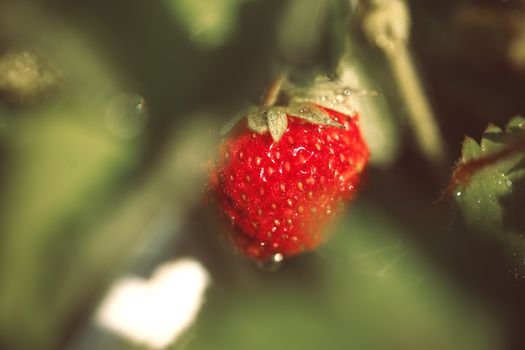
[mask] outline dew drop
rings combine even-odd
[[[262,261],[258,262],[258,267],[267,272],[274,272],[280,269],[283,263],[284,259],[283,255],[280,253],[275,253],[269,258],[264,261]]]

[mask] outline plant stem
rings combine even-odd
[[[361,16],[361,25],[363,33],[371,44],[381,50],[385,55],[388,61],[395,79],[399,88],[399,92],[405,104],[408,119],[415,135],[415,139],[422,153],[440,169],[445,159],[444,147],[440,131],[437,123],[424,92],[420,81],[409,49],[407,44],[410,30],[410,18],[405,0],[371,0],[365,4]]]
[[[416,141],[423,154],[436,164],[442,164],[444,160],[444,147],[439,128],[437,124],[436,120],[427,100],[420,82],[418,78],[412,58],[406,47],[399,47],[395,55],[389,55],[389,60],[392,70],[400,89],[400,93],[404,99],[410,124],[414,132]]]
[[[281,92],[282,87],[287,78],[286,74],[281,74],[279,77],[274,80],[268,89],[263,99],[262,100],[262,106],[263,108],[267,108],[274,105],[276,103]]]

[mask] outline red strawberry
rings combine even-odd
[[[324,240],[326,227],[345,202],[352,198],[368,160],[369,151],[360,133],[358,115],[349,116],[320,106],[303,104],[295,107],[271,107],[267,109],[253,109],[248,116],[223,143],[218,165],[212,173],[210,184],[217,196],[219,205],[231,222],[233,228],[231,237],[239,250],[249,257],[263,261],[273,257],[292,256],[315,248]]]

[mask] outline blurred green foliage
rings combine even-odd
[[[296,266],[286,269],[272,279],[253,279],[254,270],[241,271],[240,276],[230,283],[219,282],[209,294],[207,304],[195,326],[190,332],[194,339],[186,346],[191,349],[241,348],[302,348],[307,349],[355,347],[365,349],[496,349],[500,344],[501,325],[474,302],[468,301],[452,291],[443,278],[415,248],[401,238],[403,228],[386,215],[365,204],[353,209],[341,224],[334,237],[319,253],[298,279]]]
[[[223,0],[204,3],[187,0],[172,0],[167,3],[176,20],[181,23],[187,35],[194,43],[214,48],[225,44],[232,36],[236,29],[237,22],[236,19],[239,14],[239,10],[244,3],[248,2],[248,0]]]
[[[499,125],[525,110],[524,30],[525,8],[523,1],[409,1],[411,37],[402,43],[403,55],[384,51],[362,31],[360,15],[382,1],[305,0],[127,1],[88,1],[42,0],[0,2],[0,348],[16,349],[137,348],[119,339],[107,341],[92,322],[92,314],[110,284],[124,272],[148,275],[160,260],[185,255],[195,256],[209,268],[213,281],[199,318],[175,348],[243,348],[484,349],[519,348],[523,343],[522,321],[525,304],[522,265],[497,235],[479,234],[500,229],[503,204],[516,212],[513,236],[523,234],[523,192],[503,186],[522,184],[522,171],[509,176],[506,162],[479,174],[460,198],[460,208],[469,226],[456,218],[452,203],[432,205],[449,176],[464,133],[479,135],[490,120]],[[366,186],[335,230],[333,239],[318,251],[286,262],[281,269],[270,274],[231,252],[206,198],[206,174],[213,161],[221,125],[244,106],[256,102],[266,85],[285,69],[298,84],[308,82],[320,74],[329,75],[365,93],[355,96],[373,160]],[[490,128],[479,145],[470,139],[463,144],[464,161],[499,148],[501,130]],[[429,140],[414,123],[432,124],[431,134],[443,143],[444,161],[438,164],[421,151],[420,140]],[[414,122],[414,104],[433,106],[425,121]],[[395,68],[407,64],[411,82]]]

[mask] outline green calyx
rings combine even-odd
[[[310,103],[293,103],[288,106],[279,106],[259,107],[254,105],[249,107],[244,111],[234,118],[221,130],[221,135],[226,136],[240,120],[246,118],[248,129],[257,133],[262,134],[269,132],[274,142],[278,144],[288,127],[288,116],[292,116],[306,121],[313,124],[331,126],[339,128],[345,128],[341,124],[333,120],[325,111]]]
[[[288,116],[299,118],[313,124],[324,125],[340,128],[345,128],[341,124],[335,121],[321,108],[316,104],[308,101],[309,97],[314,95],[316,91],[309,92],[296,88],[288,82],[285,74],[274,81],[267,92],[259,106],[252,105],[239,114],[223,127],[221,131],[222,136],[228,134],[239,121],[246,118],[248,129],[257,133],[262,134],[269,132],[274,142],[278,144],[288,127]],[[325,84],[318,84],[313,87],[324,88],[322,96],[330,96],[335,94],[333,83]],[[341,96],[346,95],[346,87]]]

